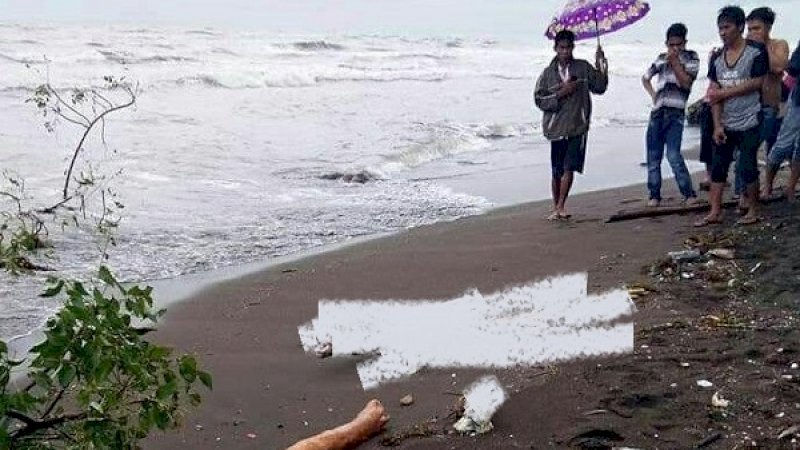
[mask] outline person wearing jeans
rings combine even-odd
[[[800,89],[796,84],[792,89],[788,102],[788,109],[782,123],[776,142],[768,156],[767,172],[765,178],[764,195],[767,197],[771,196],[775,177],[783,161],[787,159],[791,161],[791,172],[785,192],[787,200],[795,201],[795,191],[800,175],[800,148],[798,148],[798,139],[800,139]],[[800,76],[800,44],[799,42],[792,55],[786,71],[790,77]]]
[[[692,85],[699,71],[699,56],[694,52],[686,49],[687,28],[683,24],[677,23],[669,27],[666,36],[667,53],[661,53],[642,78],[643,86],[653,99],[653,107],[646,135],[649,201],[648,206],[655,207],[660,204],[662,183],[661,166],[665,149],[667,158],[685,202],[692,203],[696,202],[696,194],[692,185],[692,181],[681,152],[681,148],[685,117],[685,110]],[[656,77],[656,88],[651,82]]]

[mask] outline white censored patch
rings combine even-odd
[[[375,353],[376,357],[359,364],[357,370],[364,390],[374,388],[382,383],[411,375],[423,367],[438,368],[466,367],[479,368],[505,368],[515,366],[530,366],[588,356],[628,352],[633,350],[634,330],[632,319],[635,307],[626,290],[617,290],[599,295],[587,296],[588,274],[582,273],[552,278],[485,296],[475,289],[460,297],[449,301],[373,300],[321,300],[318,305],[318,317],[299,327],[300,338],[305,351],[313,351],[321,345],[331,344],[333,356]]]

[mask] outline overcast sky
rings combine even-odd
[[[33,23],[117,23],[149,25],[179,25],[258,29],[277,31],[329,33],[345,32],[354,33],[372,32],[379,33],[457,35],[540,36],[550,18],[567,0],[260,0],[0,0],[0,22]],[[653,12],[645,25],[638,25],[625,33],[650,38],[654,30],[665,29],[672,21],[685,21],[690,27],[690,40],[693,32],[696,39],[714,38],[714,13],[719,7],[731,2],[738,3],[748,9],[761,4],[769,4],[779,12],[778,30],[793,39],[800,34],[799,23],[787,14],[800,8],[800,0],[650,0]]]

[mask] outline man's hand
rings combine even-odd
[[[720,127],[715,127],[713,135],[713,139],[714,141],[717,145],[721,145],[725,143],[727,139],[727,136],[724,130],[724,128]]]
[[[725,89],[719,89],[711,86],[707,93],[707,97],[710,104],[715,104],[723,102],[727,97]]]
[[[680,59],[680,54],[678,50],[673,48],[669,48],[667,54],[666,58],[667,62],[671,67],[675,68],[676,66],[681,64]]]
[[[568,97],[575,93],[577,89],[577,80],[568,80],[570,81],[563,82],[560,86],[556,94],[559,98],[563,98]]]
[[[608,63],[603,50],[601,46],[598,45],[596,52],[595,68],[599,71],[603,71],[603,72],[607,71]]]

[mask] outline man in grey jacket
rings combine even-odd
[[[574,177],[574,172],[583,173],[586,150],[586,145],[592,109],[591,94],[602,94],[606,91],[608,83],[608,67],[602,49],[598,46],[594,67],[587,61],[573,58],[575,35],[571,31],[563,30],[556,35],[554,48],[556,52],[556,56],[540,76],[536,84],[534,96],[537,107],[543,111],[543,119],[542,124],[544,135],[551,143],[552,180],[551,184],[554,209],[548,220],[568,219],[565,205]]]

